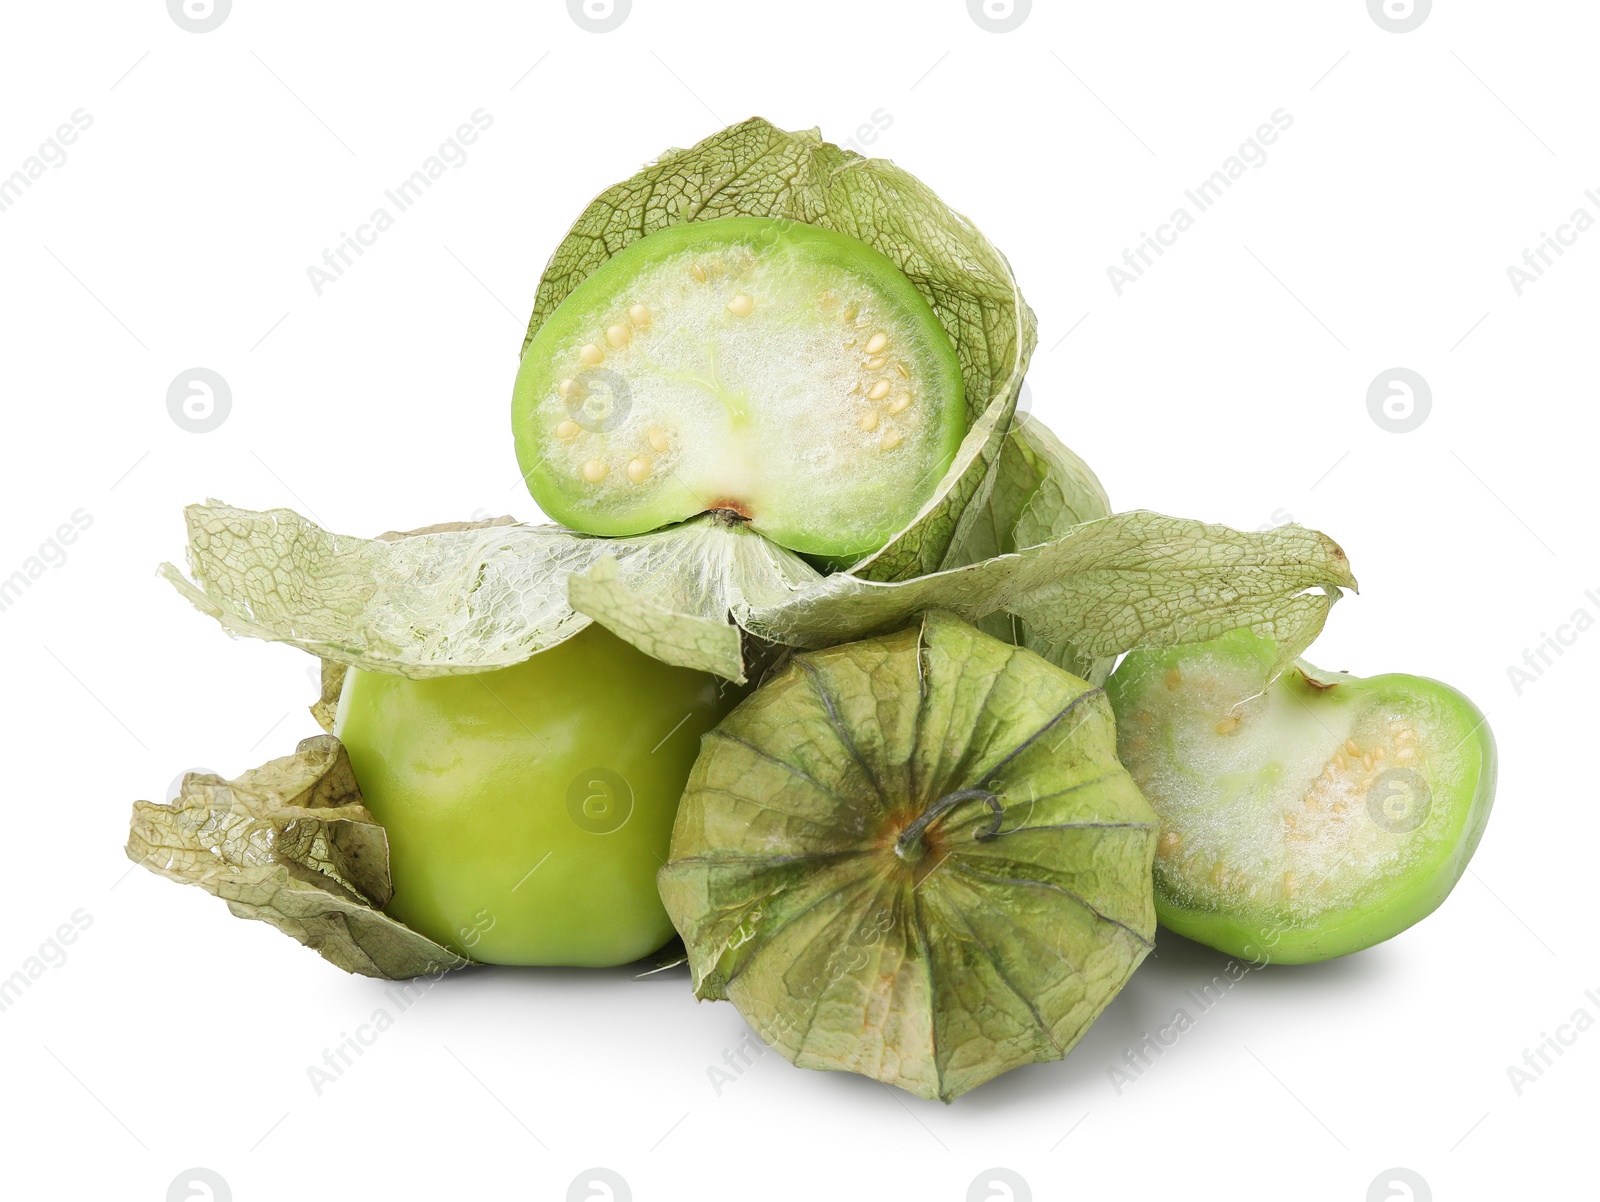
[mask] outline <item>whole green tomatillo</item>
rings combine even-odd
[[[351,669],[340,696],[335,731],[346,748],[365,804],[388,833],[394,894],[386,913],[472,960],[496,964],[602,966],[629,963],[661,947],[674,933],[655,886],[655,873],[667,857],[673,820],[702,736],[735,704],[742,691],[714,676],[661,663],[594,623],[569,640],[508,669],[419,680]]]

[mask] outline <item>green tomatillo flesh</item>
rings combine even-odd
[[[891,260],[862,241],[817,226],[773,218],[731,217],[669,226],[638,240],[611,257],[570,293],[538,331],[524,352],[514,391],[513,422],[519,463],[534,499],[551,518],[577,531],[604,536],[634,535],[716,509],[737,514],[778,545],[833,562],[848,562],[876,550],[917,515],[951,465],[968,427],[960,364],[938,316]]]
[[[419,932],[473,960],[495,964],[602,966],[629,963],[661,947],[674,933],[655,888],[654,874],[665,858],[677,804],[703,735],[735,703],[740,692],[711,675],[661,664],[597,625],[513,667],[483,673],[418,679],[351,669],[338,704],[335,732],[345,746],[365,805],[387,831],[394,895],[385,912]]]
[[[1321,961],[1370,947],[1407,929],[1439,907],[1464,872],[1489,817],[1496,777],[1496,744],[1482,714],[1458,691],[1434,680],[1397,674],[1366,678],[1323,672],[1300,660],[1270,685],[1265,684],[1277,650],[1271,641],[1240,630],[1213,642],[1128,654],[1106,685],[1117,716],[1119,755],[1162,820],[1155,868],[1156,904],[1161,924],[1182,935],[1233,955],[1285,963]]]

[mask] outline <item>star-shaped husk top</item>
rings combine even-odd
[[[663,900],[686,945],[698,997],[731,1000],[764,1041],[800,1067],[857,1071],[922,1096],[947,1100],[1018,1065],[1064,1057],[1151,949],[1155,923],[1151,877],[1158,821],[1116,756],[1113,717],[1102,691],[1024,649],[1001,642],[938,610],[892,634],[796,656],[707,737],[680,806],[669,862],[658,875]]]

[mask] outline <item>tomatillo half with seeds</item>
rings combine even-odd
[[[1239,630],[1213,642],[1129,654],[1105,686],[1117,716],[1119,755],[1162,820],[1155,870],[1156,906],[1163,926],[1234,956],[1294,964],[1324,960],[1370,947],[1407,929],[1439,907],[1464,872],[1489,818],[1496,780],[1496,748],[1484,716],[1458,691],[1435,680],[1396,674],[1363,679],[1298,662],[1269,686],[1265,683],[1278,649],[1272,641]]]
[[[732,217],[672,226],[639,239],[606,261],[565,298],[525,349],[513,394],[513,422],[519,463],[535,500],[550,517],[578,531],[605,536],[635,535],[715,509],[735,513],[782,547],[841,563],[876,551],[927,503],[955,456],[968,427],[961,371],[953,345],[930,305],[889,258],[862,241],[812,225],[773,218]]]
[[[429,938],[471,959],[495,964],[603,966],[629,963],[659,948],[673,936],[653,879],[667,852],[674,815],[702,735],[737,701],[741,691],[711,675],[663,664],[594,623],[575,636],[513,667],[482,673],[417,679],[351,669],[340,697],[334,731],[346,748],[364,803],[388,834],[394,895],[385,912]]]

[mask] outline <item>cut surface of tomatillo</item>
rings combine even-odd
[[[917,514],[947,471],[968,428],[960,366],[949,338],[932,309],[890,259],[859,240],[800,222],[741,217],[680,224],[650,234],[615,254],[573,290],[538,330],[523,356],[514,391],[513,420],[519,464],[535,500],[550,518],[581,532],[610,536],[638,534],[711,510],[732,511],[779,545],[804,553],[845,560],[875,551]]]
[[[1117,716],[1119,755],[1160,817],[1162,828],[1155,868],[1156,904],[1162,925],[1229,954],[1287,963],[1314,962],[1360,950],[1400,933],[1436,909],[1462,875],[1487,823],[1496,781],[1496,746],[1483,716],[1463,694],[1435,680],[1396,674],[1363,678],[1322,671],[1300,660],[1270,686],[1264,686],[1277,649],[1270,640],[1239,631],[1209,643],[1128,654],[1106,685]]]
[[[1040,658],[938,612],[894,634],[798,655],[705,737],[674,823],[670,862],[657,874],[662,899],[687,948],[697,997],[731,1000],[764,1041],[798,1066],[859,1072],[925,1097],[947,1100],[1019,1064],[1063,1058],[1150,950],[1155,920],[1149,875],[1157,834],[1154,816],[1115,756],[1113,720],[1103,692]]]

